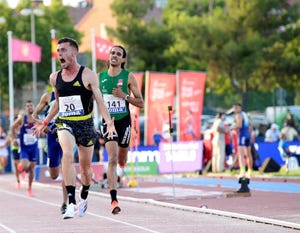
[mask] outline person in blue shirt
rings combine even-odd
[[[25,106],[25,114],[20,114],[11,126],[12,140],[16,139],[17,135],[16,136],[17,129],[20,129],[19,137],[20,141],[20,147],[21,151],[20,156],[20,162],[17,168],[22,174],[25,174],[25,171],[28,171],[28,195],[32,197],[34,194],[32,190],[32,183],[33,183],[35,167],[38,156],[39,156],[38,143],[37,137],[33,134],[34,120],[32,115],[34,111],[34,106],[32,100],[27,100]]]
[[[288,159],[290,155],[291,157],[291,151],[289,150],[289,146],[286,139],[286,135],[284,133],[280,133],[279,139],[280,138],[278,145],[278,149],[280,153],[280,155],[283,161],[285,161],[285,165],[283,165],[287,168],[285,169],[288,169]]]
[[[155,145],[158,146],[159,146],[160,143],[163,138],[161,134],[157,128],[155,132],[153,135],[153,140]]]
[[[239,183],[241,183],[241,188],[236,192],[239,193],[250,193],[250,188],[249,190],[248,184],[250,183],[250,179],[252,175],[252,171],[253,163],[251,152],[250,137],[251,134],[250,129],[250,124],[251,124],[247,115],[243,110],[242,112],[242,105],[239,103],[233,104],[233,108],[235,115],[236,130],[238,130],[238,136],[239,134],[238,143],[238,152],[237,150],[239,164],[240,168],[240,174]],[[246,173],[246,169],[247,167],[247,171]]]

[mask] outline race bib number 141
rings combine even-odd
[[[112,96],[114,95],[105,94],[103,97],[105,103],[108,109],[109,113],[125,113],[126,111],[126,104],[125,100],[117,97]]]

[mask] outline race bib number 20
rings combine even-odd
[[[59,97],[59,116],[79,116],[84,115],[84,111],[83,106],[81,101],[81,97],[79,95],[75,95],[73,96]]]

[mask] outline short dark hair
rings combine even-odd
[[[241,103],[237,103],[239,102],[236,103],[232,106],[237,106],[242,107]]]
[[[67,37],[64,37],[58,40],[58,44],[65,43],[69,43],[71,47],[75,48],[78,52],[79,49],[77,41],[71,38]]]

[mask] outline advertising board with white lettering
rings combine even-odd
[[[159,170],[160,174],[168,173],[193,172],[198,171],[202,169],[203,141],[194,141],[192,142],[185,142],[161,143],[159,146],[160,155]]]

